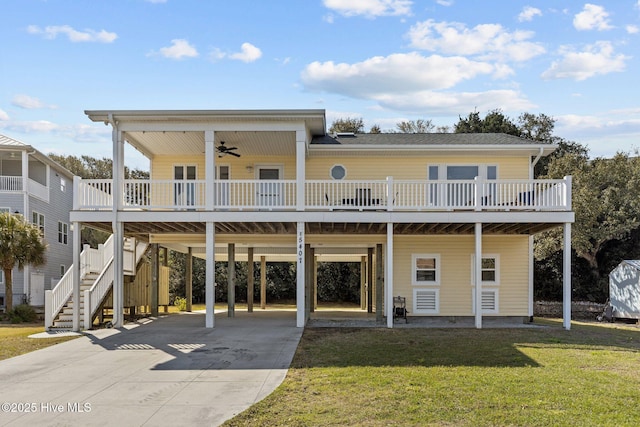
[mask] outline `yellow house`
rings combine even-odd
[[[485,316],[530,317],[533,313],[533,234],[555,227],[564,228],[564,327],[570,328],[570,235],[574,214],[571,207],[571,177],[560,180],[533,180],[533,166],[557,147],[502,134],[327,134],[324,110],[222,110],[214,111],[86,111],[90,120],[112,126],[114,180],[75,180],[72,221],[77,230],[82,224],[114,232],[113,283],[114,321],[117,326],[123,322],[123,255],[126,236],[206,258],[206,327],[214,327],[215,260],[279,257],[297,262],[297,327],[304,327],[313,309],[313,268],[315,259],[362,259],[367,271],[366,301],[391,328],[394,323],[394,296],[405,296],[410,317],[444,316],[471,317],[480,329]],[[150,180],[124,180],[124,143],[130,144],[151,160]],[[72,298],[81,300],[80,240],[74,234],[75,253]],[[80,305],[75,305],[73,329],[82,328]]]

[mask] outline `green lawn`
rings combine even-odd
[[[29,338],[29,335],[36,334],[45,330],[41,324],[0,324],[0,360],[2,360],[16,356],[76,338],[77,337],[60,337],[37,339],[33,338]]]
[[[563,331],[560,322],[545,321],[545,327],[534,329],[320,329],[306,329],[287,378],[273,394],[225,424],[229,426],[343,426],[348,425],[385,426],[389,425],[478,426],[640,426],[640,329],[636,327],[581,324],[574,323],[571,331]]]

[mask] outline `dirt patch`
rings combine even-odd
[[[583,301],[577,301],[571,303],[571,317],[575,320],[595,320],[598,315],[602,314],[605,307],[605,304]],[[562,317],[562,302],[548,301],[536,301],[534,305],[534,317],[548,317],[557,318]]]

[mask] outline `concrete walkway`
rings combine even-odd
[[[0,362],[0,426],[44,425],[49,426],[88,426],[105,425],[134,426],[219,425],[269,394],[283,381],[304,329],[296,327],[295,312],[257,311],[253,313],[236,312],[236,317],[228,318],[226,313],[216,314],[214,329],[204,329],[204,314],[178,314],[128,325],[124,328],[92,331],[77,339]]]

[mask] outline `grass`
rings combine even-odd
[[[574,323],[571,331],[562,330],[560,322],[542,321],[548,327],[532,329],[323,329],[306,329],[286,379],[274,393],[225,424],[229,426],[343,426],[356,425],[379,426],[397,425],[466,426],[601,426],[605,425],[640,426],[640,328]]]
[[[0,324],[0,360],[2,360],[40,349],[76,338],[77,337],[60,337],[40,339],[29,338],[29,335],[36,334],[45,330],[42,324]]]

